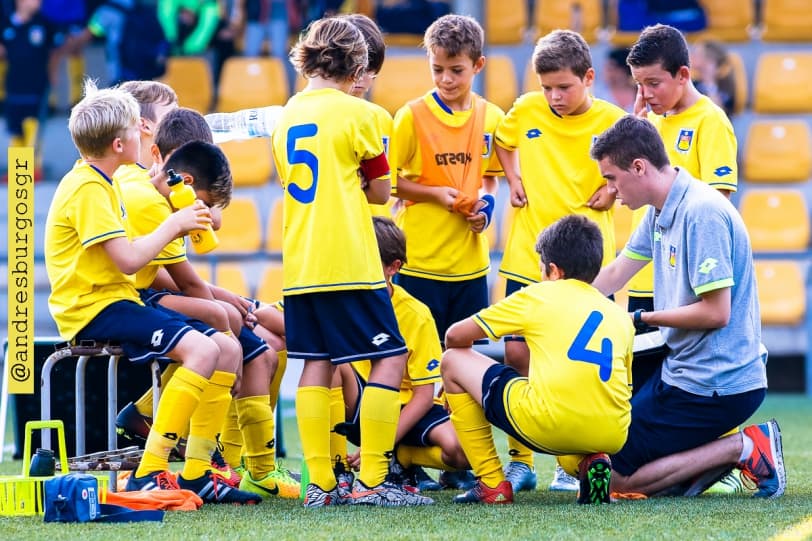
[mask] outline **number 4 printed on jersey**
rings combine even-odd
[[[591,363],[599,366],[599,376],[601,381],[605,382],[609,380],[612,371],[613,349],[612,343],[610,339],[605,337],[601,339],[601,344],[600,351],[586,349],[589,343],[603,319],[603,315],[597,311],[593,311],[589,315],[570,347],[568,351],[568,356],[570,360]]]

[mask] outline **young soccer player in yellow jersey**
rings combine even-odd
[[[179,257],[156,258],[150,266],[136,274],[136,284],[145,302],[159,304],[190,316],[222,311],[228,326],[229,313],[236,313],[238,322],[229,345],[243,364],[242,382],[229,409],[235,419],[228,416],[222,432],[224,441],[223,450],[235,451],[226,458],[240,464],[240,448],[245,445],[245,473],[241,480],[221,458],[219,449],[212,454],[212,467],[233,486],[265,496],[275,495],[288,498],[299,497],[299,485],[285,469],[276,466],[274,417],[269,395],[269,384],[277,369],[277,359],[266,343],[244,324],[234,305],[219,299],[233,294],[206,283],[200,279],[185,256],[185,247],[180,245]],[[174,212],[169,200],[170,189],[166,182],[166,171],[172,169],[194,188],[198,197],[212,207],[224,207],[230,199],[232,182],[227,159],[219,148],[198,138],[211,139],[211,133],[201,115],[191,110],[177,109],[166,114],[155,135],[155,146],[159,151],[156,161],[163,171],[154,177],[127,183],[122,186],[122,195],[130,215],[130,234],[137,236],[148,233],[156,219]],[[171,280],[170,289],[184,294],[173,294],[169,291],[152,289],[159,267],[167,270]],[[185,283],[200,281],[201,289],[184,288]],[[236,304],[241,307],[244,300],[240,298]],[[178,143],[189,140],[176,149]],[[229,445],[235,438],[237,445]]]
[[[737,189],[737,142],[731,123],[724,111],[709,98],[698,91],[691,80],[690,57],[687,42],[680,31],[670,26],[659,24],[644,29],[628,55],[627,62],[638,85],[635,114],[652,122],[663,139],[671,163],[712,186],[728,197]],[[653,309],[653,266],[649,265],[629,282],[629,311],[643,309],[649,311]],[[647,207],[643,207],[634,212],[632,230],[641,222]]]
[[[434,384],[440,382],[440,360],[442,351],[433,318],[427,306],[390,281],[406,260],[406,240],[402,232],[390,218],[375,216],[373,220],[381,261],[398,324],[409,351],[407,363],[400,386],[401,413],[395,438],[397,443],[392,472],[401,477],[398,482],[410,482],[404,478],[411,475],[408,469],[415,464],[443,470],[464,470],[470,468],[446,412],[434,399]],[[357,427],[359,402],[370,375],[370,361],[363,360],[338,366],[344,392],[347,422],[344,427],[353,444],[360,445]],[[350,466],[357,467],[359,457],[357,453],[350,457]]]
[[[408,259],[394,281],[430,308],[441,340],[450,324],[474,313],[488,304],[487,274],[489,270],[489,249],[487,239],[482,233],[491,221],[497,184],[496,176],[503,173],[493,149],[493,136],[504,112],[471,91],[473,79],[485,66],[483,29],[471,16],[447,15],[438,19],[426,30],[424,41],[435,88],[422,97],[407,104],[396,113],[391,157],[393,169],[397,170],[397,196],[405,201],[405,206],[397,221],[406,234]]]
[[[511,503],[514,497],[511,484],[506,479],[494,444],[491,425],[497,426],[533,450],[559,456],[559,463],[571,474],[580,476],[579,503],[609,503],[610,460],[606,453],[616,453],[625,443],[631,418],[631,366],[634,329],[628,314],[590,284],[601,269],[604,251],[600,227],[583,215],[568,215],[544,229],[535,247],[541,258],[542,281],[527,286],[473,316],[452,325],[446,336],[446,351],[442,360],[442,376],[453,423],[463,448],[479,480],[475,488],[454,498],[456,503]],[[485,337],[495,339],[510,334],[524,335],[531,352],[529,377],[522,377],[511,367],[497,362],[471,348],[475,340]]]
[[[614,259],[615,249],[612,206],[614,202],[595,162],[589,159],[589,149],[594,138],[625,114],[619,107],[589,95],[595,76],[589,46],[578,33],[568,30],[556,30],[539,39],[533,54],[533,66],[542,90],[525,94],[515,102],[496,132],[496,149],[510,187],[511,204],[517,208],[498,273],[506,278],[506,296],[541,279],[537,254],[532,250],[538,234],[564,215],[577,214],[586,216],[597,224],[603,236],[603,265]],[[515,492],[537,488],[532,451],[508,435],[508,444],[511,460],[506,469],[506,475]],[[524,376],[528,375],[530,352],[522,337],[505,336],[505,362]],[[569,476],[559,467],[550,486],[551,490],[577,490],[577,480]]]
[[[210,473],[208,460],[201,459],[222,424],[222,402],[228,399],[238,365],[221,353],[216,343],[197,331],[172,311],[143,306],[130,276],[150,261],[173,239],[211,222],[209,209],[200,201],[167,218],[153,233],[131,242],[127,239],[124,224],[126,215],[112,176],[120,165],[136,162],[139,154],[139,109],[134,97],[119,89],[98,90],[88,81],[86,95],[72,110],[68,126],[71,136],[82,157],[60,183],[51,203],[46,224],[46,266],[51,286],[49,307],[62,336],[69,340],[120,341],[130,361],[141,362],[157,356],[167,356],[183,364],[164,390],[139,468],[130,478],[127,485],[130,490],[178,488],[179,484],[168,471],[168,455],[177,442],[178,434],[190,425],[187,462],[179,480],[217,487],[217,481]],[[259,497],[223,486],[210,501],[237,503],[258,503]]]
[[[284,186],[283,284],[285,329],[289,357],[305,360],[296,399],[296,413],[304,457],[310,476],[303,505],[310,508],[344,503],[336,491],[336,482],[329,455],[331,365],[366,358],[373,361],[370,383],[362,399],[360,421],[364,442],[361,452],[361,470],[347,503],[386,506],[425,504],[433,501],[385,482],[399,415],[399,387],[406,359],[406,348],[399,332],[377,253],[368,202],[385,203],[390,195],[390,182],[381,179],[389,170],[379,130],[369,103],[347,94],[366,68],[368,49],[361,31],[344,18],[327,18],[313,22],[290,54],[297,71],[309,80],[307,87],[289,100],[273,135],[274,158]]]

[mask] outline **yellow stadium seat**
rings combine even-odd
[[[287,74],[282,60],[274,57],[238,57],[234,56],[227,59],[224,63],[219,82],[218,97],[216,111],[230,112],[252,107],[258,107],[270,105],[283,105],[287,102],[289,95]]]
[[[810,224],[807,205],[802,192],[798,190],[747,189],[742,196],[739,209],[750,236],[753,251],[799,251],[808,249],[810,237]]]
[[[497,274],[495,279],[491,287],[490,302],[491,304],[495,304],[505,298],[506,278],[498,274]]]
[[[220,242],[215,252],[238,253],[250,253],[260,251],[262,244],[261,240],[262,230],[259,212],[255,200],[245,197],[237,197],[232,199],[229,205],[222,212],[222,224],[217,233]]]
[[[743,159],[744,176],[748,181],[759,182],[783,182],[806,181],[812,173],[812,139],[808,125],[803,120],[756,120],[751,123],[748,131]]]
[[[808,0],[764,0],[762,4],[762,11],[763,33],[761,37],[765,41],[812,41],[812,6]]]
[[[283,241],[283,197],[280,196],[275,199],[273,203],[269,214],[266,232],[266,242],[265,247],[268,252],[281,252]]]
[[[533,91],[541,91],[541,86],[534,68],[532,58],[526,64],[523,79],[522,92],[525,93]]]
[[[170,57],[167,62],[167,69],[165,74],[160,80],[173,88],[177,94],[179,105],[193,109],[203,114],[208,113],[212,105],[213,93],[213,85],[211,68],[208,60],[202,57]]]
[[[535,4],[534,23],[538,36],[542,36],[556,29],[569,29],[579,32],[588,43],[595,43],[598,39],[599,31],[602,25],[602,14],[603,8],[601,0],[536,0]]]
[[[786,51],[762,53],[759,57],[755,73],[753,107],[754,111],[758,113],[795,113],[812,112],[812,52]]]
[[[487,58],[485,70],[485,97],[491,102],[497,105],[505,111],[509,110],[518,95],[518,85],[515,68],[512,59],[505,55],[492,55]]]
[[[510,45],[522,43],[528,24],[528,6],[526,0],[492,0],[485,2],[485,38],[488,43],[494,45]]]
[[[706,31],[709,37],[728,42],[738,42],[750,40],[750,31],[754,22],[755,10],[753,0],[699,0],[706,13],[708,24]]]
[[[397,46],[395,47],[419,47],[423,39],[423,34],[399,33],[387,33],[383,35],[387,47]]]
[[[270,303],[282,299],[282,290],[283,268],[281,264],[272,263],[266,267],[263,273],[254,297],[263,302]]]
[[[255,138],[251,139],[224,142],[219,145],[228,159],[235,187],[258,186],[265,184],[271,179],[273,172],[273,165],[271,144],[269,138]]]
[[[633,211],[628,207],[617,202],[614,204],[614,227],[616,251],[619,253],[625,246],[631,236],[632,230],[632,221]]]
[[[806,310],[806,294],[805,279],[799,263],[794,261],[784,260],[756,260],[754,264],[760,306],[761,322],[766,325],[799,325],[804,322]]]
[[[239,263],[218,263],[216,267],[216,274],[215,285],[216,285],[238,295],[249,297],[251,293],[245,278],[245,275],[241,266]]]
[[[434,87],[426,55],[422,54],[414,55],[388,56],[376,80],[371,92],[371,100],[384,108],[392,114],[409,101],[418,98]]]

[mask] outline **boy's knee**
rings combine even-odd
[[[229,372],[235,372],[242,362],[242,349],[238,341],[229,336],[217,332],[212,338],[219,350],[219,354],[217,358],[217,369]]]

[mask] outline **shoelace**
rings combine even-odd
[[[180,488],[175,477],[171,473],[167,471],[163,471],[155,476],[154,480],[156,484],[160,490],[176,490]]]
[[[215,500],[219,500],[219,493],[218,495],[219,485],[222,483],[231,488],[226,479],[222,474],[212,471],[210,473],[210,478],[212,482]]]

